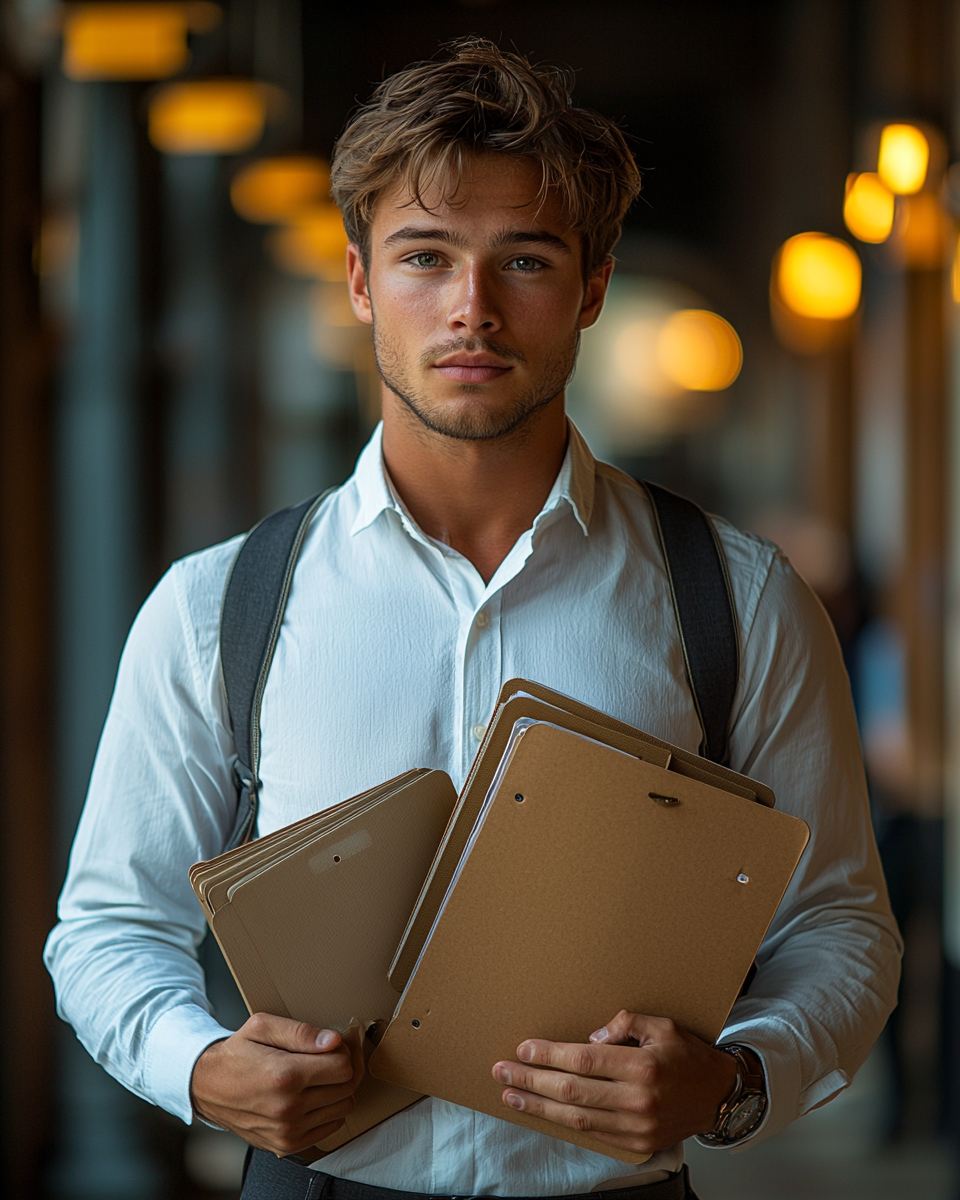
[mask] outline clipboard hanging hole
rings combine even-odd
[[[420,1021],[416,1019],[415,1019],[411,1021],[413,1028],[419,1028],[420,1026]]]
[[[339,855],[333,855],[333,861],[338,864],[341,860],[341,856]]]
[[[515,793],[515,801],[522,803],[526,797],[521,793]]]
[[[648,794],[651,799],[662,806],[667,807],[677,806],[680,802],[678,797],[673,797],[652,792]]]
[[[749,883],[749,876],[742,872],[736,876],[736,881],[741,884],[745,884]]]

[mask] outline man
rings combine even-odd
[[[645,493],[619,472],[595,461],[563,410],[580,334],[599,317],[623,217],[640,184],[622,135],[610,121],[572,106],[568,78],[472,38],[456,45],[449,59],[412,68],[387,80],[348,126],[336,149],[332,187],[347,225],[350,292],[357,316],[371,323],[383,389],[383,420],[347,483],[323,503],[306,536],[262,703],[261,835],[416,765],[442,768],[462,782],[504,678],[530,676],[669,740],[696,749],[701,737]],[[714,1132],[727,1101],[750,1079],[768,1107],[749,1135],[769,1135],[848,1085],[893,1006],[900,950],[869,826],[856,730],[837,644],[822,610],[774,547],[718,521],[740,627],[741,675],[730,731],[731,765],[772,785],[781,807],[811,824],[811,843],[764,944],[750,993],[736,1004],[720,1043],[738,1043],[737,1055],[708,1045],[665,1020],[621,1011],[579,1047],[532,1039],[518,1046],[516,1061],[490,1064],[508,1106],[587,1130],[613,1146],[653,1155],[639,1168],[429,1097],[309,1168],[271,1157],[304,1150],[340,1126],[362,1071],[337,1033],[259,1014],[230,1036],[209,1014],[196,955],[204,924],[186,877],[189,864],[222,851],[237,814],[230,764],[235,752],[219,676],[217,629],[220,599],[237,540],[176,563],[144,607],[129,637],[48,955],[62,1010],[92,1054],[131,1089],[179,1115],[235,1130],[255,1148],[243,1195],[388,1200],[399,1193],[562,1197],[620,1188],[623,1200],[689,1197],[681,1140]]]

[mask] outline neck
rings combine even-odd
[[[568,437],[563,394],[531,416],[524,426],[503,438],[486,441],[465,441],[438,434],[425,427],[393,393],[384,387],[383,408],[383,459],[396,489],[422,531],[465,555],[487,583],[522,533],[529,529],[544,505],[563,462]]]

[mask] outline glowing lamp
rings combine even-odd
[[[665,375],[680,387],[692,391],[720,391],[730,386],[739,374],[743,359],[741,342],[733,327],[717,314],[705,310],[689,309],[676,312],[665,321],[657,337],[656,351],[659,364]]]
[[[146,80],[167,78],[181,70],[189,60],[187,31],[204,32],[215,27],[221,19],[221,10],[215,3],[94,3],[68,6],[64,17],[62,66],[65,74],[74,80]]]
[[[930,270],[941,269],[948,259],[950,235],[952,231],[952,223],[935,195],[927,192],[903,198],[895,234],[894,247],[902,263],[907,267]]]
[[[270,102],[278,90],[265,85],[243,80],[227,79],[184,82],[166,85],[155,96],[150,106],[148,129],[151,142],[161,152],[174,155],[235,154],[252,148],[262,137]]]
[[[790,238],[781,248],[776,280],[780,296],[787,308],[799,316],[840,321],[852,315],[859,305],[862,273],[859,259],[855,251],[844,241],[819,233],[803,233]]]
[[[268,247],[274,262],[282,269],[296,275],[335,281],[346,280],[345,254],[348,242],[340,211],[334,204],[318,205],[300,216],[287,227],[273,231],[269,236]]]
[[[895,207],[893,194],[877,173],[866,173],[848,175],[843,213],[846,226],[855,237],[862,241],[870,243],[882,243],[888,238],[893,226]]]
[[[881,133],[878,166],[878,172],[882,180],[892,192],[901,195],[910,195],[920,191],[925,182],[930,156],[930,146],[924,133],[912,124],[892,124],[885,126]]]
[[[230,193],[233,206],[237,213],[248,221],[260,223],[278,223],[292,220],[305,210],[322,202],[328,193],[330,180],[328,167],[321,159],[308,156],[291,156],[262,159],[243,168],[233,180]]]

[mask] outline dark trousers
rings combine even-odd
[[[248,1154],[241,1200],[435,1200],[430,1195],[382,1188],[340,1179],[309,1169],[259,1150]],[[698,1200],[690,1185],[685,1165],[675,1176],[657,1183],[613,1190],[609,1192],[593,1192],[566,1200],[658,1200]],[[444,1200],[467,1200],[466,1196]]]

